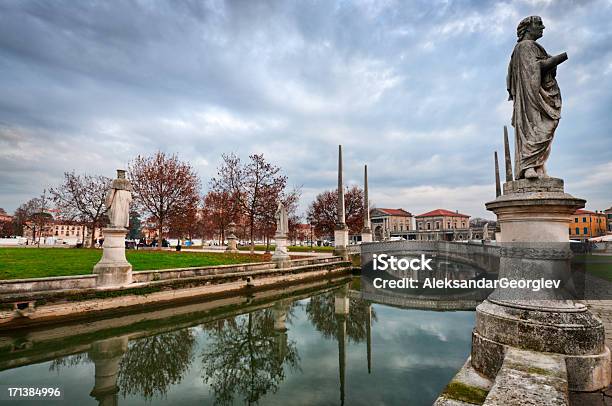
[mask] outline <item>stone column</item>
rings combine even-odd
[[[368,187],[368,180],[367,165],[364,165],[364,200],[363,205],[364,203],[364,225],[361,234],[361,241],[365,243],[368,242],[372,242],[372,234],[370,220],[369,206]]]
[[[228,224],[227,231],[229,233],[227,237],[228,243],[228,245],[225,251],[229,253],[238,253],[239,251],[237,247],[237,238],[235,235],[236,225],[233,221]]]
[[[349,235],[348,228],[345,221],[345,207],[344,200],[343,177],[342,150],[342,146],[339,144],[338,157],[338,191],[337,214],[337,221],[334,236],[334,255],[345,257],[347,256],[347,246],[349,242]]]
[[[117,382],[120,360],[127,350],[128,337],[117,337],[94,342],[89,352],[89,358],[95,363],[95,383],[90,395],[98,401],[100,406],[114,406],[118,405],[118,395],[119,390]]]
[[[604,329],[602,323],[590,313],[585,305],[570,300],[573,296],[567,293],[575,287],[571,281],[570,259],[572,255],[569,245],[568,225],[572,214],[576,209],[584,207],[585,201],[563,192],[563,180],[552,178],[533,179],[522,179],[506,182],[503,188],[503,195],[486,204],[487,209],[496,213],[501,230],[499,237],[501,252],[499,277],[514,279],[557,279],[562,281],[563,289],[549,290],[544,289],[538,292],[513,290],[496,290],[481,304],[477,307],[475,327],[472,340],[472,364],[476,370],[492,378],[500,368],[507,350],[512,347],[541,352],[561,354],[566,360],[569,389],[575,391],[594,391],[608,386],[610,382],[610,352],[604,343]]]

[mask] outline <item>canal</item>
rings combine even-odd
[[[0,334],[0,386],[60,388],[62,399],[48,400],[45,404],[72,405],[196,405],[218,404],[303,405],[430,405],[469,356],[474,316],[474,311],[438,311],[397,308],[360,299],[355,293],[355,280],[345,279],[259,294],[248,298],[221,299],[204,304],[191,303],[135,314],[124,314],[100,320]]]

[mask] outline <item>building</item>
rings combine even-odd
[[[416,224],[416,230],[406,239],[427,240],[458,241],[464,241],[468,239],[469,235],[469,222],[470,216],[465,214],[444,209],[437,209],[415,216]]]
[[[612,205],[611,207],[603,211],[606,216],[607,220],[607,224],[606,231],[607,229],[607,234],[612,234]]]
[[[573,240],[587,241],[589,238],[598,237],[606,234],[607,226],[607,217],[605,213],[580,209],[573,214],[569,227],[569,238]]]
[[[388,239],[393,236],[401,236],[413,230],[412,223],[412,214],[401,208],[397,209],[379,208],[375,208],[370,211],[371,227],[374,241],[383,241]]]

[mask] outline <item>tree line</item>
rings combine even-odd
[[[225,239],[229,224],[236,223],[236,236],[254,247],[255,240],[262,239],[268,244],[276,229],[275,214],[278,202],[283,202],[289,215],[289,239],[294,239],[301,219],[297,213],[301,192],[300,187],[289,188],[281,168],[267,161],[263,154],[252,154],[244,161],[235,154],[223,154],[216,175],[210,180],[207,194],[201,195],[201,179],[189,162],[181,161],[177,155],[159,151],[150,156],[138,156],[128,163],[127,174],[133,188],[133,205],[130,217],[130,238],[135,239],[142,237],[140,232],[143,222],[155,232],[158,247],[162,246],[163,238],[193,238],[216,239],[222,244]],[[105,197],[113,179],[109,177],[72,172],[65,172],[62,184],[44,191],[42,195],[31,199],[16,208],[12,223],[0,222],[0,236],[22,235],[27,228],[35,240],[42,234],[46,225],[53,220],[54,214],[56,220],[76,225],[90,231],[89,243],[94,246],[95,230],[107,226]],[[337,190],[329,190],[319,194],[309,206],[306,217],[317,236],[331,236],[335,227]],[[363,223],[363,191],[356,186],[345,191],[347,225],[352,233],[359,233]]]

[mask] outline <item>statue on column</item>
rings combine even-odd
[[[555,56],[549,55],[541,45],[536,42],[543,34],[544,26],[540,16],[532,16],[522,19],[517,28],[518,42],[514,48],[508,68],[507,83],[507,89],[509,93],[509,100],[513,100],[513,109],[512,124],[515,129],[516,140],[515,149],[515,179],[532,179],[548,177],[544,165],[549,156],[555,131],[559,122],[561,109],[561,95],[556,79],[556,67],[567,59],[567,54],[563,53]]]
[[[132,186],[125,176],[125,170],[117,170],[117,179],[114,179],[112,183],[111,188],[108,192],[105,201],[111,228],[129,228],[129,207],[132,200]]]

